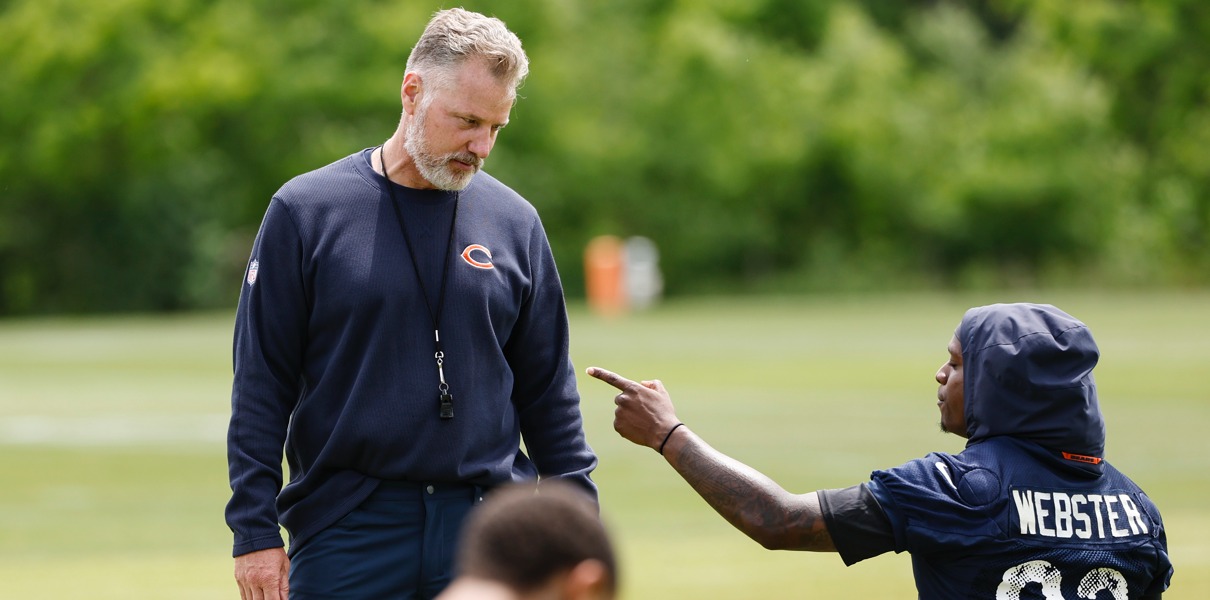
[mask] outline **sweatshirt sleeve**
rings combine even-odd
[[[300,393],[301,369],[307,321],[307,303],[302,274],[302,243],[297,229],[285,204],[275,197],[268,208],[256,239],[242,286],[235,322],[234,345],[234,376],[231,400],[231,418],[228,431],[228,462],[232,496],[226,508],[226,520],[234,535],[233,556],[282,545],[275,498],[282,488],[282,459],[289,418]]]
[[[597,463],[597,457],[586,441],[574,371],[569,352],[569,328],[564,295],[552,252],[539,219],[535,216],[529,247],[532,288],[522,304],[518,320],[505,350],[515,381],[512,400],[519,414],[521,431],[528,452],[541,477],[559,477],[578,483],[596,499],[597,489],[590,476]]]

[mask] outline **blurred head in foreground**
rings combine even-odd
[[[456,578],[439,598],[443,600],[539,600],[613,599],[616,595],[617,567],[612,544],[598,513],[597,505],[582,491],[555,479],[536,488],[531,484],[513,484],[497,489],[469,516],[462,532],[455,564]]]

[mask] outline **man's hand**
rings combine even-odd
[[[587,374],[611,385],[621,392],[614,399],[616,405],[614,426],[615,430],[625,438],[637,444],[658,449],[673,428],[679,423],[669,394],[659,380],[635,382],[610,371],[595,367],[588,367]]]
[[[235,558],[235,578],[239,586],[242,600],[287,600],[289,591],[288,584],[289,560],[283,548],[272,548],[241,555]]]

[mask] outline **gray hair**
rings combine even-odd
[[[499,19],[458,8],[454,8],[436,12],[411,52],[406,65],[407,71],[419,73],[423,77],[428,77],[436,87],[444,87],[454,70],[470,59],[483,60],[495,77],[502,82],[511,83],[514,91],[522,84],[529,71],[528,59],[517,36]]]

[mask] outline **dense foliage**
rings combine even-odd
[[[542,213],[571,296],[583,290],[580,255],[594,234],[645,235],[659,243],[669,294],[723,289],[808,290],[1033,284],[1198,285],[1210,279],[1210,6],[1199,0],[1117,1],[986,0],[982,2],[843,0],[618,0],[610,3],[518,0],[463,4],[504,19],[521,36],[532,59],[532,74],[487,169],[531,200]],[[287,178],[386,139],[399,119],[398,87],[406,54],[437,3],[231,0],[111,0],[104,2],[10,0],[0,3],[0,137],[0,314],[169,309],[232,305],[254,232],[269,197]]]

